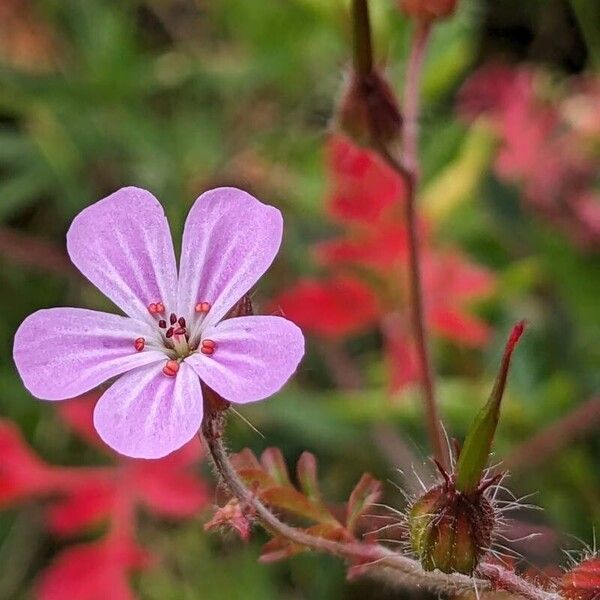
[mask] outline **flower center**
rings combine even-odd
[[[207,356],[212,356],[216,349],[216,342],[202,337],[198,345],[190,342],[190,332],[185,318],[172,312],[166,320],[164,305],[161,300],[148,305],[148,312],[156,317],[161,344],[160,349],[169,357],[162,371],[166,376],[175,377],[179,369],[180,362],[186,357],[193,353],[198,351]],[[145,338],[141,337],[135,339],[133,344],[136,351],[141,352],[150,347]],[[212,305],[207,302],[199,302],[195,308],[196,313],[200,313],[204,317],[209,311]]]

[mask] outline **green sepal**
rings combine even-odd
[[[456,472],[456,489],[466,494],[476,491],[480,483],[487,464],[497,426],[499,420],[501,403],[509,369],[511,357],[515,347],[524,330],[525,324],[522,320],[513,329],[505,348],[499,371],[490,396],[486,404],[476,417],[468,432],[457,463]]]

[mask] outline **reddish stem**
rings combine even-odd
[[[375,128],[373,142],[374,148],[382,157],[406,182],[406,222],[408,234],[410,310],[412,327],[418,357],[421,383],[423,391],[427,430],[434,457],[448,470],[450,466],[450,461],[436,401],[433,375],[427,337],[423,296],[416,208],[416,197],[419,175],[418,148],[418,123],[420,112],[420,92],[423,66],[430,30],[429,23],[417,23],[412,41],[407,70],[403,112],[404,131],[403,136],[403,161],[397,160]],[[368,14],[368,6],[366,0],[355,0],[353,4],[353,13],[355,64],[355,69],[364,69],[372,64],[372,57],[365,57],[366,52],[372,52]]]

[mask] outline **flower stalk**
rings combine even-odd
[[[429,348],[422,287],[421,264],[417,223],[416,199],[419,175],[418,148],[418,124],[420,113],[420,93],[423,65],[431,28],[429,24],[418,22],[415,27],[408,64],[402,116],[403,120],[402,149],[402,160],[397,159],[384,136],[378,134],[375,128],[372,143],[375,150],[406,182],[406,199],[405,206],[408,237],[410,309],[411,324],[416,345],[425,410],[428,435],[434,456],[442,466],[449,469],[449,457],[435,395],[435,386]],[[367,0],[354,0],[352,16],[353,20],[355,68],[365,68],[372,65],[372,50]],[[377,115],[371,114],[371,121],[375,122]],[[371,53],[371,57],[364,56],[367,52]]]

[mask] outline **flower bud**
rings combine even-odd
[[[418,556],[424,569],[431,570],[438,569],[446,573],[458,572],[470,575],[474,571],[482,556],[490,546],[495,523],[495,511],[483,492],[468,496],[456,490],[452,481],[449,477],[445,482],[431,489],[414,503],[408,515],[409,530],[412,549]]]
[[[453,471],[449,473],[435,460],[444,482],[432,488],[413,503],[407,518],[411,545],[425,570],[438,569],[447,573],[458,572],[469,575],[473,573],[483,555],[489,550],[500,512],[496,510],[487,496],[488,490],[501,478],[501,474],[488,478],[486,468],[500,414],[500,408],[513,352],[524,331],[525,324],[522,320],[514,326],[505,347],[498,374],[488,401],[476,417],[467,434],[464,445],[456,458]]]
[[[379,143],[387,144],[399,139],[401,130],[402,119],[393,90],[383,76],[375,69],[366,74],[353,72],[341,99],[338,115],[338,124],[341,129],[363,147]]]
[[[447,18],[454,13],[458,0],[400,0],[400,8],[409,16],[418,20],[428,22]]]
[[[562,597],[568,600],[597,600],[600,596],[600,557],[596,556],[591,556],[564,574],[561,579],[560,584],[560,593]]]

